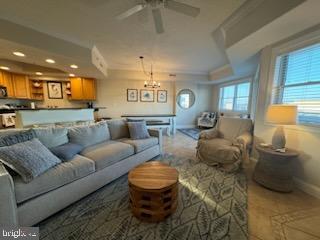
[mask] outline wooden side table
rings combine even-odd
[[[296,158],[299,154],[295,151],[287,148],[285,153],[276,152],[269,147],[256,146],[256,148],[259,153],[259,159],[257,163],[253,174],[253,178],[256,182],[269,189],[282,192],[291,192],[293,189],[292,164],[292,160]]]
[[[151,222],[158,222],[163,220],[175,211],[177,206],[178,184],[178,171],[166,164],[156,161],[152,161],[140,165],[130,171],[128,178],[129,183],[130,203],[131,210],[134,216],[141,220]]]

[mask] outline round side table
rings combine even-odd
[[[253,178],[256,182],[269,189],[282,192],[290,192],[293,190],[292,167],[292,162],[299,154],[295,151],[287,148],[285,153],[276,152],[271,147],[266,147],[256,146],[256,148],[259,153],[259,159],[254,169]]]
[[[158,222],[163,220],[174,212],[177,206],[178,186],[178,172],[176,169],[158,161],[152,161],[140,165],[131,170],[128,177],[130,197],[130,204],[131,210],[134,216],[141,220],[149,222]]]

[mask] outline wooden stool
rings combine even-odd
[[[169,166],[169,165],[156,161],[146,163],[142,164],[131,170],[128,177],[129,184],[130,202],[131,210],[134,216],[141,220],[151,222],[158,222],[163,220],[174,212],[177,206],[178,184],[178,173],[176,169]]]

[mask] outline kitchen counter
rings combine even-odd
[[[0,114],[10,113],[14,113],[18,111],[32,111],[49,110],[78,110],[89,109],[93,109],[95,111],[99,111],[101,109],[106,109],[106,107],[102,107],[84,108],[77,108],[68,107],[64,108],[34,108],[36,109],[29,108],[25,108],[7,109],[0,109]]]

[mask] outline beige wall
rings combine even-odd
[[[295,165],[294,175],[297,179],[298,185],[304,190],[312,194],[320,197],[320,152],[319,148],[320,144],[320,127],[308,127],[300,125],[298,126],[285,127],[285,131],[287,136],[287,147],[292,148],[299,151],[300,155]],[[265,123],[265,114],[269,101],[271,92],[270,88],[270,84],[272,84],[273,78],[273,74],[272,51],[276,48],[287,45],[291,42],[281,42],[281,46],[277,44],[263,48],[260,61],[260,77],[258,97],[257,108],[255,123],[255,136],[256,142],[262,141],[265,142],[270,143],[275,129],[275,126]],[[296,38],[293,42],[297,43]]]
[[[107,107],[107,109],[99,111],[99,117],[103,117],[120,118],[121,115],[126,114],[173,114],[174,112],[173,106],[174,90],[174,82],[161,82],[161,86],[160,90],[167,90],[167,103],[157,103],[156,95],[157,89],[153,91],[155,91],[155,102],[140,102],[140,98],[138,102],[127,102],[127,89],[139,89],[139,99],[140,97],[140,89],[144,89],[143,85],[144,81],[134,80],[116,80],[102,79],[97,81],[97,100],[95,104],[96,106],[100,106]]]
[[[49,99],[48,97],[48,93],[47,82],[44,82],[44,101],[38,102],[36,102],[37,106],[40,107],[55,107],[53,106],[62,107],[83,107],[87,105],[83,102],[75,101],[69,101],[68,98],[67,94],[65,93],[66,89],[66,82],[62,82],[63,99]]]
[[[177,118],[177,127],[179,128],[183,128],[194,127],[196,124],[196,120],[200,113],[204,111],[211,111],[212,86],[208,85],[197,84],[190,82],[176,82],[175,86],[175,90],[176,96],[181,90],[185,89],[189,89],[193,91],[195,95],[195,103],[191,108],[187,109],[183,109],[179,107],[177,103],[175,103],[176,112]]]
[[[138,102],[127,102],[127,89],[144,89],[143,85],[143,81],[130,79],[126,80],[118,80],[105,79],[103,80],[98,80],[97,99],[96,106],[103,106],[108,109],[98,111],[99,117],[103,117],[120,118],[121,115],[126,114],[176,114],[177,127],[194,127],[197,116],[203,111],[210,110],[211,102],[211,86],[198,84],[190,82],[179,81],[175,82],[171,81],[161,82],[161,90],[167,90],[168,96],[167,103],[157,103],[155,93],[155,102],[150,103],[140,102],[140,98]],[[186,88],[190,89],[196,94],[196,102],[194,106],[186,110],[180,108],[176,103],[176,94],[182,89],[186,89]]]

